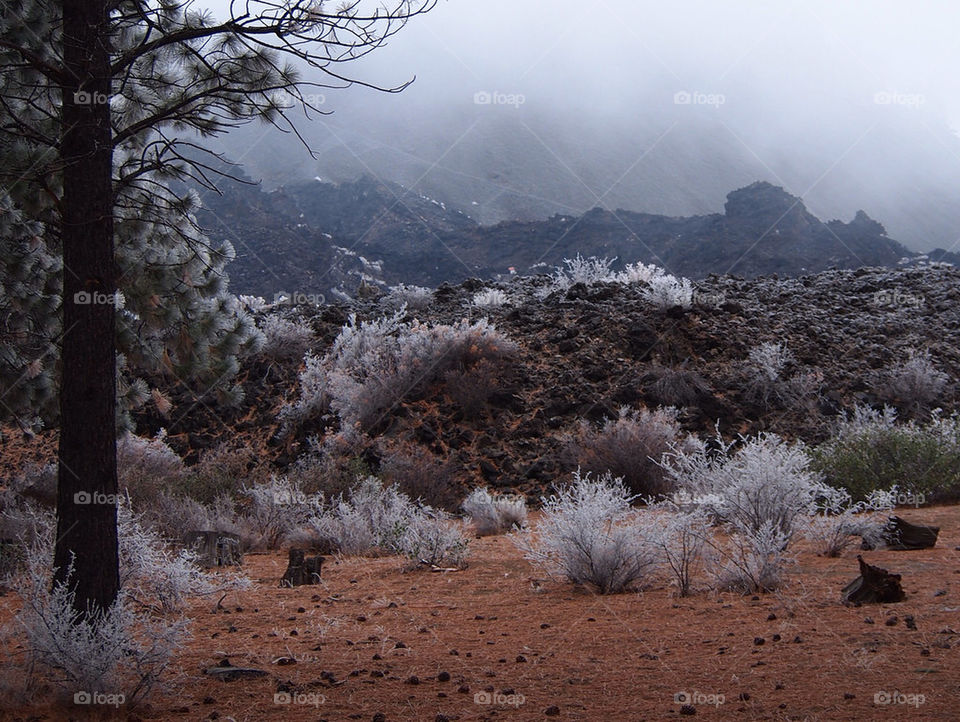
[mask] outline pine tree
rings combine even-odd
[[[0,298],[0,380],[5,416],[52,418],[49,407],[59,386],[58,532],[54,563],[59,582],[73,569],[74,604],[81,615],[105,608],[117,597],[115,505],[80,503],[92,497],[109,500],[117,492],[115,435],[118,394],[126,406],[143,401],[148,390],[137,374],[158,369],[181,378],[207,380],[227,398],[236,393],[221,382],[236,372],[238,354],[256,345],[259,334],[227,290],[223,269],[234,253],[228,244],[212,245],[192,220],[197,196],[173,189],[188,179],[213,188],[218,158],[206,160],[199,141],[254,118],[296,131],[287,114],[295,106],[310,114],[309,89],[353,85],[337,67],[380,47],[412,17],[430,10],[436,0],[395,0],[394,6],[365,10],[357,0],[331,10],[326,0],[252,0],[243,4],[243,13],[221,22],[194,7],[192,0],[10,0],[0,21],[0,242],[12,255],[3,261],[4,293]],[[312,68],[320,81],[302,81],[293,63]]]

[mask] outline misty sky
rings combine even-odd
[[[807,0],[796,2],[681,0],[668,3],[632,0],[441,0],[431,13],[415,19],[381,50],[349,68],[352,75],[387,87],[417,76],[416,83],[398,97],[360,88],[325,93],[323,107],[336,113],[304,128],[312,143],[346,143],[344,132],[363,135],[429,162],[450,163],[453,148],[495,113],[506,119],[513,110],[537,144],[584,187],[585,203],[605,188],[559,137],[638,136],[638,151],[624,149],[630,163],[644,163],[642,155],[676,131],[677,123],[713,124],[732,148],[755,164],[748,174],[781,184],[827,217],[848,217],[868,200],[833,201],[858,176],[880,197],[897,196],[897,177],[929,164],[927,173],[945,187],[960,177],[960,153],[946,131],[960,127],[960,4],[951,1]],[[684,205],[652,197],[642,210],[700,212],[721,210],[722,196],[701,193]],[[884,220],[884,208],[868,208],[873,216]],[[846,177],[834,171],[845,163],[849,166]],[[291,153],[291,163],[307,161]],[[871,157],[879,164],[871,174]]]
[[[416,74],[418,82],[408,95],[434,97],[438,91],[488,89],[524,94],[528,102],[565,104],[569,112],[635,110],[631,104],[649,87],[671,86],[708,93],[728,91],[726,101],[782,116],[788,108],[811,118],[829,111],[834,103],[846,107],[872,103],[876,93],[886,92],[919,97],[924,110],[960,128],[960,4],[947,0],[804,0],[795,2],[680,0],[668,3],[637,0],[440,0],[433,12],[418,18],[363,64],[363,77],[389,86]],[[224,13],[225,1],[206,3],[218,14]],[[327,101],[335,107],[340,99],[333,93]]]

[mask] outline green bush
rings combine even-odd
[[[960,418],[956,415],[944,419],[935,414],[930,422],[922,426],[913,421],[897,425],[895,412],[887,406],[882,413],[858,407],[841,422],[835,436],[814,450],[812,467],[823,474],[829,484],[847,489],[855,500],[864,500],[872,490],[887,490],[895,485],[899,494],[915,497],[905,503],[929,503],[937,501],[953,501],[960,498]]]

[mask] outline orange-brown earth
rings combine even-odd
[[[506,536],[472,540],[469,568],[454,572],[403,571],[397,558],[327,560],[322,587],[277,588],[286,561],[283,552],[247,555],[244,568],[255,583],[250,590],[231,594],[216,612],[216,600],[197,601],[189,607],[193,637],[177,654],[180,677],[141,708],[114,713],[120,718],[151,720],[517,720],[631,720],[680,718],[677,693],[688,693],[699,717],[769,720],[957,719],[960,696],[960,506],[900,511],[906,519],[941,525],[939,544],[929,551],[865,551],[867,561],[903,575],[906,602],[849,608],[840,605],[840,589],[857,575],[855,548],[836,559],[821,558],[805,548],[781,592],[756,596],[708,592],[677,599],[665,582],[639,593],[604,596],[547,578],[527,563]],[[4,720],[84,720],[103,711],[66,704],[2,711]],[[201,673],[226,657],[235,665],[267,670],[268,677],[223,683]],[[0,599],[0,619],[7,622],[20,602],[14,592]],[[291,694],[289,705],[275,702],[277,692]]]

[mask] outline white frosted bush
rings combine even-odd
[[[648,284],[655,278],[666,274],[663,269],[653,264],[648,265],[638,262],[633,264],[626,264],[624,270],[615,275],[615,280],[619,283],[626,285],[642,283],[643,284]]]
[[[434,566],[448,565],[461,568],[465,562],[468,544],[458,524],[449,519],[448,515],[441,511],[427,508],[421,510],[410,519],[397,540],[396,547],[397,552],[414,562]]]
[[[480,308],[499,307],[507,304],[509,299],[505,293],[498,289],[486,289],[486,290],[478,292],[473,296],[472,301],[473,305]]]
[[[431,289],[414,285],[401,284],[390,287],[389,293],[382,299],[382,303],[387,307],[394,308],[406,306],[408,308],[414,310],[421,310],[427,308],[431,303],[433,296],[433,292]]]
[[[552,496],[542,499],[542,517],[533,535],[528,529],[519,533],[514,539],[527,559],[551,574],[557,574],[575,583],[593,585],[602,594],[621,592],[643,580],[656,569],[658,558],[656,547],[649,537],[649,529],[630,506],[631,498],[621,479],[614,479],[609,473],[596,480],[591,480],[588,473],[582,476],[577,470],[571,483],[562,487]]]
[[[264,318],[259,326],[264,335],[265,340],[260,354],[268,358],[295,360],[302,359],[314,340],[314,335],[312,330],[302,322],[295,322],[273,315]]]
[[[616,258],[611,259],[592,257],[584,258],[578,253],[574,259],[564,259],[565,268],[558,267],[552,277],[552,287],[546,289],[548,293],[558,290],[564,291],[574,285],[580,283],[588,286],[598,282],[607,282],[615,280],[615,276],[610,269]]]
[[[714,570],[719,588],[739,591],[746,594],[773,591],[782,584],[784,568],[795,561],[795,553],[787,548],[791,538],[772,521],[766,521],[756,530],[739,529],[732,534],[725,544],[711,543],[712,548],[716,553]]]
[[[527,510],[525,498],[514,495],[494,495],[486,487],[476,489],[463,501],[462,508],[473,523],[476,532],[481,535],[500,534],[515,528],[522,528],[526,521],[527,515]]]
[[[885,372],[876,390],[882,398],[895,404],[906,414],[917,416],[924,414],[936,405],[942,396],[950,378],[947,374],[936,368],[928,350],[918,351],[910,348],[907,359]]]
[[[273,475],[268,482],[256,484],[244,488],[243,492],[250,502],[243,516],[253,534],[251,541],[251,547],[271,549],[276,548],[288,533],[307,522],[314,514],[318,506],[322,505],[322,497],[305,494],[299,481],[285,476]]]
[[[214,577],[204,572],[196,563],[196,554],[188,549],[175,550],[154,530],[143,524],[142,518],[133,513],[125,503],[118,507],[118,532],[120,571],[120,585],[128,599],[138,605],[157,613],[166,613],[182,611],[189,597],[207,596],[231,589],[246,588],[250,581],[238,574]]]
[[[342,429],[367,429],[391,406],[418,393],[452,369],[470,366],[482,360],[499,360],[513,353],[516,347],[484,318],[473,323],[463,320],[454,325],[426,325],[416,320],[404,323],[405,308],[391,316],[368,322],[358,322],[353,315],[344,327],[329,352],[321,359],[308,354],[305,369],[300,377],[301,392],[297,401],[281,410],[281,419],[286,430],[330,408],[339,416]]]
[[[679,487],[692,496],[714,500],[710,511],[723,521],[732,524],[736,531],[756,533],[768,522],[783,533],[788,541],[793,535],[798,518],[816,512],[817,500],[830,490],[817,473],[809,469],[809,460],[802,442],[790,444],[773,434],[761,434],[752,438],[740,437],[741,447],[731,454],[733,444],[724,442],[718,433],[716,440],[718,451],[712,453],[703,446],[691,452],[678,448],[664,458],[663,466]]]
[[[169,665],[173,652],[183,644],[187,635],[185,619],[159,620],[144,613],[137,613],[123,596],[108,610],[84,619],[72,606],[72,594],[67,584],[57,583],[50,588],[46,571],[34,566],[23,589],[24,606],[16,619],[25,636],[25,645],[30,662],[47,671],[55,684],[69,692],[121,694],[127,704],[149,692]]]
[[[733,444],[724,442],[718,433],[716,440],[718,451],[710,452],[704,446],[691,453],[678,448],[663,460],[663,466],[689,499],[701,499],[704,511],[726,525],[730,535],[727,543],[708,542],[720,561],[716,573],[721,587],[739,589],[746,592],[771,590],[780,584],[783,567],[795,557],[788,548],[797,533],[805,528],[808,517],[816,513],[821,502],[833,492],[816,473],[809,470],[809,458],[802,443],[789,444],[775,435],[763,434],[750,438],[741,437],[741,447],[731,454]]]
[[[267,306],[267,301],[263,297],[248,295],[239,295],[237,299],[242,308],[251,313],[258,313],[263,311]]]
[[[173,613],[182,611],[188,596],[219,594],[250,585],[243,575],[207,575],[194,565],[191,553],[171,551],[157,533],[144,524],[124,503],[118,507],[120,594],[111,608],[83,618],[74,610],[69,569],[66,583],[50,584],[55,521],[52,514],[39,514],[36,519],[37,534],[23,541],[26,552],[25,567],[15,581],[23,602],[12,633],[22,635],[29,665],[35,665],[51,675],[52,681],[69,692],[99,692],[124,695],[127,704],[148,693],[168,666],[173,652],[182,645],[187,635],[187,621]]]
[[[678,306],[685,308],[691,308],[693,301],[693,286],[687,278],[678,278],[668,274],[654,276],[648,281],[648,285],[642,296],[649,302],[655,306],[662,309]]]
[[[393,485],[384,487],[374,476],[360,481],[345,495],[339,497],[323,507],[308,523],[320,542],[344,554],[357,555],[381,552],[401,555],[417,562],[462,566],[466,555],[467,543],[460,531],[443,512],[413,501]]]
[[[185,473],[185,467],[179,456],[166,444],[166,431],[161,428],[153,439],[144,438],[131,433],[125,433],[117,439],[117,461],[119,489],[129,494],[139,507],[150,502],[162,491],[182,479]]]
[[[666,569],[671,573],[679,596],[687,596],[692,592],[694,577],[703,565],[705,548],[712,540],[711,520],[707,510],[698,507],[688,511],[682,511],[674,503],[664,502],[656,507],[665,512],[657,514],[651,510],[655,532],[650,534]]]
[[[855,537],[860,537],[872,547],[879,546],[885,521],[884,514],[895,507],[900,493],[896,486],[888,490],[877,490],[869,494],[865,500],[854,502],[848,490],[828,486],[817,502],[816,512],[806,520],[804,532],[818,553],[828,557],[837,557],[853,542]]]
[[[767,342],[750,349],[748,356],[748,364],[768,381],[776,381],[780,379],[786,366],[794,361],[794,357],[791,351],[781,342]]]

